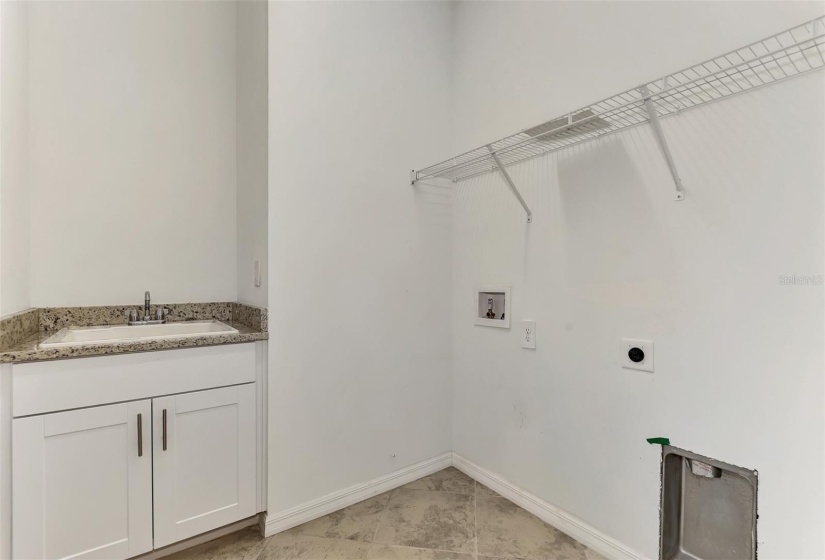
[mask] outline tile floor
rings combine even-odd
[[[522,559],[527,560],[603,560],[601,556],[455,469],[451,467],[436,473],[266,539],[262,538],[256,527],[243,530],[165,558],[171,560],[474,560]]]

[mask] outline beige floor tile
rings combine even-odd
[[[491,489],[480,483],[476,482],[476,497],[481,498],[502,497],[500,495]]]
[[[345,539],[361,541],[372,541],[381,518],[389,500],[391,492],[386,492],[325,516],[286,531],[291,534]]]
[[[473,494],[475,481],[460,471],[453,467],[449,467],[430,475],[422,478],[401,487],[407,489],[412,489]]]
[[[367,560],[473,560],[473,555],[427,549],[397,546],[373,544],[367,556]]]
[[[585,556],[586,560],[607,560],[607,558],[600,554],[592,550],[586,548],[585,552]]]
[[[333,539],[284,533],[273,536],[259,557],[259,560],[365,560],[371,544],[344,539]]]
[[[467,488],[463,475],[453,468],[412,483],[429,490],[404,488],[377,496],[267,539],[262,538],[257,528],[249,528],[168,557],[169,560],[472,560],[477,546],[478,560],[606,560],[601,556],[480,484],[473,483],[473,493],[464,494]]]
[[[392,493],[387,511],[379,527],[375,542],[380,543],[451,551],[472,554],[474,550],[474,496],[444,492],[403,489],[398,489]]]
[[[479,498],[477,504],[478,555],[531,560],[586,560],[584,545],[545,523],[538,518],[504,498]]]
[[[260,530],[257,526],[244,529],[184,551],[165,557],[165,560],[255,560],[264,548],[268,541],[262,537]]]

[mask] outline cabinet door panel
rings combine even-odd
[[[152,550],[151,499],[152,468],[150,439],[151,401],[134,402],[17,419],[13,420],[13,556],[17,559],[109,559],[126,558]],[[138,457],[138,440],[143,437],[143,455]],[[141,415],[142,434],[138,433],[138,415]]]
[[[256,492],[256,412],[254,383],[154,399],[153,412],[155,547],[161,547],[255,514]],[[166,415],[166,447],[164,451],[164,410]]]

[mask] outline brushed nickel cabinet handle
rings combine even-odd
[[[137,439],[138,453],[138,457],[143,457],[143,451],[142,428],[142,414],[138,412],[137,417]]]
[[[162,445],[163,451],[167,451],[167,410],[163,408],[162,415]]]

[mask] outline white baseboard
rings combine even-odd
[[[510,483],[501,477],[479,466],[453,451],[452,456],[452,465],[477,481],[487,486],[504,497],[593,550],[612,560],[648,560],[645,556],[610,537],[571,514]]]
[[[500,476],[477,465],[455,452],[448,452],[362,484],[355,485],[282,512],[265,515],[264,534],[268,537],[408,483],[452,465],[474,479],[595,551],[613,560],[650,560],[645,556],[610,537],[573,515],[508,482]]]
[[[341,490],[282,512],[267,514],[265,525],[265,536],[270,536],[315,519],[413,481],[448,467],[452,465],[452,453],[448,452],[396,471],[370,481]]]

